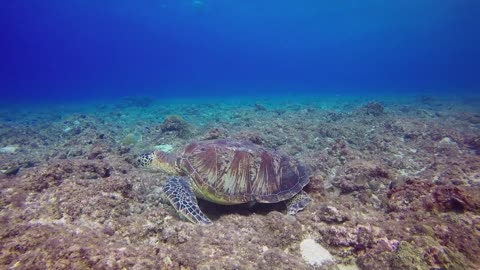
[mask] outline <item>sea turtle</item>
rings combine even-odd
[[[305,208],[311,201],[307,194],[301,189],[310,182],[307,169],[300,162],[280,153],[246,141],[227,139],[217,139],[219,140],[195,141],[189,144],[178,157],[161,151],[155,151],[141,155],[137,160],[139,166],[162,171],[172,175],[166,179],[162,187],[167,198],[180,215],[194,223],[207,225],[212,223],[210,219],[202,213],[197,203],[197,197],[219,204],[230,205],[248,203],[274,203],[287,200],[287,214],[294,215]]]

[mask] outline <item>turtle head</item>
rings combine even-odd
[[[156,171],[161,171],[170,174],[178,174],[176,163],[176,156],[172,155],[172,154],[161,151],[154,151],[152,152],[148,152],[141,155],[137,158],[136,162],[139,167],[147,168]]]

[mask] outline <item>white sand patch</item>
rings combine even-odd
[[[306,239],[301,242],[300,247],[301,252],[302,256],[306,262],[312,266],[319,266],[326,265],[334,263],[334,259],[332,255],[323,247],[314,240],[312,239]]]
[[[0,153],[15,153],[18,148],[17,146],[9,145],[11,146],[7,146],[0,148]]]

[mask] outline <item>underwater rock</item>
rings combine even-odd
[[[182,138],[186,138],[190,136],[191,134],[191,127],[181,116],[177,115],[173,115],[166,117],[160,126],[161,131],[165,133],[166,132],[171,132],[175,133],[178,137]]]
[[[432,96],[426,95],[422,95],[417,98],[419,103],[426,105],[432,105],[436,102],[436,98]]]
[[[334,259],[330,252],[323,247],[314,240],[312,239],[304,239],[300,244],[300,248],[303,259],[310,265],[314,267],[319,267],[327,265],[331,265],[334,264]]]
[[[75,160],[63,160],[54,162],[44,168],[37,176],[37,174],[28,177],[28,184],[26,185],[26,189],[38,192],[42,191],[46,189],[61,185],[65,180],[71,177],[76,177],[86,179],[91,179],[106,178],[111,175],[112,169],[110,165],[102,161],[97,160],[93,161],[84,159],[77,159]]]
[[[257,112],[266,111],[266,107],[263,105],[259,103],[255,103],[254,108],[255,106],[255,111]]]
[[[335,122],[340,120],[345,117],[342,113],[334,112],[327,112],[326,117],[325,115],[325,120],[328,122]]]
[[[1,173],[6,176],[12,176],[17,174],[20,168],[19,166],[14,166],[16,167],[12,167],[2,170],[0,170]]]
[[[393,256],[391,264],[393,269],[425,269],[425,270],[429,269],[428,265],[424,261],[421,253],[419,253],[417,248],[413,245],[405,241],[401,241],[397,253]]]
[[[391,212],[408,211],[416,211],[423,208],[423,203],[420,198],[424,198],[428,194],[433,187],[433,183],[429,183],[422,181],[414,181],[409,179],[402,185],[394,188],[388,191],[387,196],[388,199],[387,204],[387,211]]]
[[[372,101],[363,106],[361,109],[365,114],[377,117],[382,115],[385,113],[383,105],[377,102],[373,101]]]
[[[458,212],[471,211],[475,212],[480,210],[480,196],[477,194],[478,188],[475,188],[467,190],[453,185],[445,185],[435,186],[434,184],[425,182],[413,181],[409,180],[402,186],[393,189],[388,192],[388,198],[387,207],[388,211],[417,211],[422,209],[430,211],[440,211],[444,212],[451,211]]]
[[[319,215],[321,220],[328,223],[342,223],[348,220],[347,216],[341,213],[340,213],[338,209],[332,206],[324,206],[320,208],[320,210]]]
[[[107,145],[103,143],[95,143],[91,148],[87,156],[87,159],[91,160],[96,159],[104,159],[107,154],[107,153],[111,151],[111,148]]]
[[[78,134],[82,133],[82,128],[78,126],[73,126],[75,127],[66,126],[68,127],[65,127],[63,131],[67,134],[71,136],[80,135]]]
[[[284,115],[287,111],[284,109],[276,109],[274,110],[273,110],[276,115],[279,116]]]
[[[272,248],[264,251],[256,262],[256,265],[252,265],[252,269],[266,270],[275,269],[300,269],[298,270],[309,269],[308,265],[302,264],[302,260],[293,256],[288,254],[282,250],[278,248]],[[259,256],[251,256],[255,258]]]
[[[456,117],[460,120],[463,120],[468,122],[471,124],[477,125],[480,124],[480,114],[476,113],[462,112]]]
[[[363,160],[352,160],[341,167],[332,183],[334,186],[340,189],[341,193],[346,194],[357,191],[365,190],[367,189],[375,193],[381,190],[387,189],[389,182],[389,173],[385,167],[375,162],[370,162]]]
[[[336,140],[332,142],[330,146],[327,150],[327,153],[331,156],[333,156],[337,158],[342,164],[350,160],[354,159],[356,155],[355,154],[352,150],[351,148],[345,140],[341,139],[336,139]]]
[[[425,200],[427,209],[437,209],[444,212],[449,211],[461,212],[468,211],[480,211],[480,197],[474,193],[465,190],[459,187],[454,186],[450,185],[444,186],[436,186],[430,194]]]
[[[478,154],[480,153],[480,135],[475,135],[477,136],[472,135],[470,136],[466,136],[464,139],[464,143],[466,144],[472,149],[477,151],[477,155]]]
[[[351,247],[358,251],[364,250],[371,247],[375,242],[375,237],[378,237],[379,231],[375,230],[369,225],[358,225],[353,228],[347,226],[336,225],[324,228],[319,231],[323,237],[322,239],[330,245],[334,246],[347,247]]]

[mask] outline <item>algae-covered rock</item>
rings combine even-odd
[[[15,175],[17,174],[20,168],[19,166],[13,166],[15,167],[10,167],[6,169],[2,170],[0,170],[0,172],[6,176],[10,176]]]
[[[181,116],[177,115],[173,115],[166,117],[160,126],[161,131],[164,132],[171,132],[175,133],[178,137],[182,138],[186,138],[190,136],[192,132],[191,131],[191,127]]]
[[[375,117],[380,116],[384,114],[384,109],[383,105],[377,102],[373,101],[364,105],[362,108],[365,113],[365,114],[375,116]]]
[[[342,223],[348,220],[349,219],[346,215],[341,213],[338,209],[332,206],[324,205],[326,206],[323,206],[319,209],[320,219],[325,222],[330,223]]]
[[[436,240],[434,236],[422,236],[415,238],[415,244],[418,246],[422,246],[423,260],[431,267],[435,267],[441,269],[469,269],[468,264],[466,261],[465,255],[458,251],[441,244],[440,241]]]
[[[423,259],[423,252],[413,245],[407,242],[401,241],[398,250],[391,262],[392,269],[413,270],[428,270],[429,268],[425,261]]]

